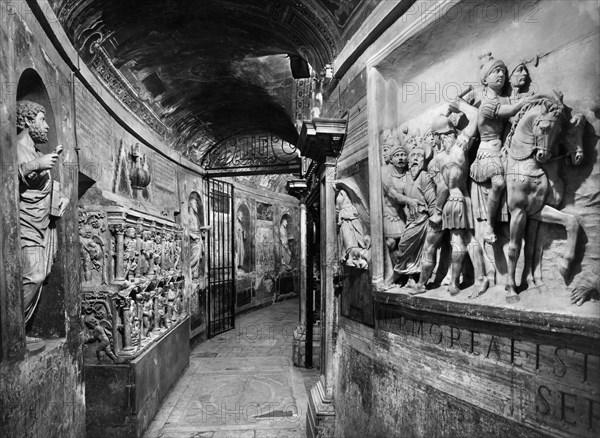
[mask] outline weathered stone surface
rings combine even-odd
[[[189,318],[185,318],[177,327],[138,357],[127,364],[99,365],[86,365],[86,379],[87,437],[110,438],[140,437],[153,419],[163,399],[181,375],[189,362]]]

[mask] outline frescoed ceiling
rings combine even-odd
[[[199,164],[205,153],[234,136],[257,132],[269,133],[295,145],[298,135],[296,124],[298,113],[294,104],[297,97],[297,78],[307,74],[309,65],[317,72],[333,61],[351,34],[358,29],[361,21],[382,0],[48,0],[83,60],[131,109],[175,149]]]

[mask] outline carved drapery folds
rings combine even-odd
[[[149,345],[169,331],[171,327],[184,318],[188,311],[188,304],[184,293],[185,287],[181,269],[182,231],[179,225],[147,214],[117,207],[109,207],[102,211],[80,210],[80,237],[82,264],[82,312],[85,325],[86,361],[123,362],[135,357]]]

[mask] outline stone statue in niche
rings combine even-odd
[[[360,269],[368,269],[370,264],[371,256],[370,250],[371,244],[370,236],[365,231],[365,225],[370,223],[369,216],[360,195],[361,192],[356,184],[350,180],[339,180],[335,182],[335,188],[337,192],[336,199],[336,205],[338,232],[338,238],[339,260],[344,265]]]
[[[281,259],[282,267],[291,269],[292,251],[290,245],[290,241],[294,239],[288,236],[288,219],[285,215],[281,220],[279,230],[281,253]]]
[[[245,264],[246,252],[247,241],[248,237],[248,232],[244,218],[244,214],[242,210],[238,209],[236,217],[235,228],[235,264],[237,269],[243,272],[246,268]]]
[[[50,170],[57,165],[58,159],[64,148],[59,144],[52,153],[43,154],[36,148],[36,144],[47,143],[49,127],[45,120],[46,110],[42,105],[26,100],[17,102],[17,158],[19,185],[19,206],[22,273],[25,321],[29,321],[36,307],[42,288],[43,283],[51,271],[53,261],[57,250],[55,220],[62,216],[68,204],[68,199],[61,194],[57,182],[52,180]],[[28,343],[42,342],[37,339],[27,338]]]
[[[110,328],[105,326],[92,315],[88,315],[84,317],[84,324],[88,330],[84,334],[84,344],[90,344],[88,343],[98,342],[96,349],[96,355],[99,362],[102,362],[102,352],[115,363],[117,358],[112,349],[110,338],[112,335]]]

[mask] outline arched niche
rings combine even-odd
[[[246,273],[251,271],[254,257],[253,250],[254,246],[253,241],[254,232],[251,229],[250,210],[245,203],[241,203],[236,210],[235,223],[235,238],[234,242],[235,248],[235,252],[234,261],[239,274],[241,271]]]
[[[65,241],[61,224],[62,218],[50,220],[49,232],[55,232],[57,249],[50,272],[47,276],[35,305],[32,315],[26,325],[26,335],[46,339],[54,339],[64,337],[66,333],[65,314],[65,299],[66,293],[65,288],[68,283],[64,260],[66,260],[66,249],[59,243]],[[17,102],[24,100],[28,100],[43,106],[46,110],[45,117],[49,128],[47,144],[36,144],[36,149],[43,153],[48,153],[54,150],[58,144],[56,119],[51,101],[43,81],[39,74],[33,69],[29,68],[22,73],[19,79],[16,98]],[[62,179],[61,160],[59,157],[59,163],[50,170],[52,180],[60,183]]]

